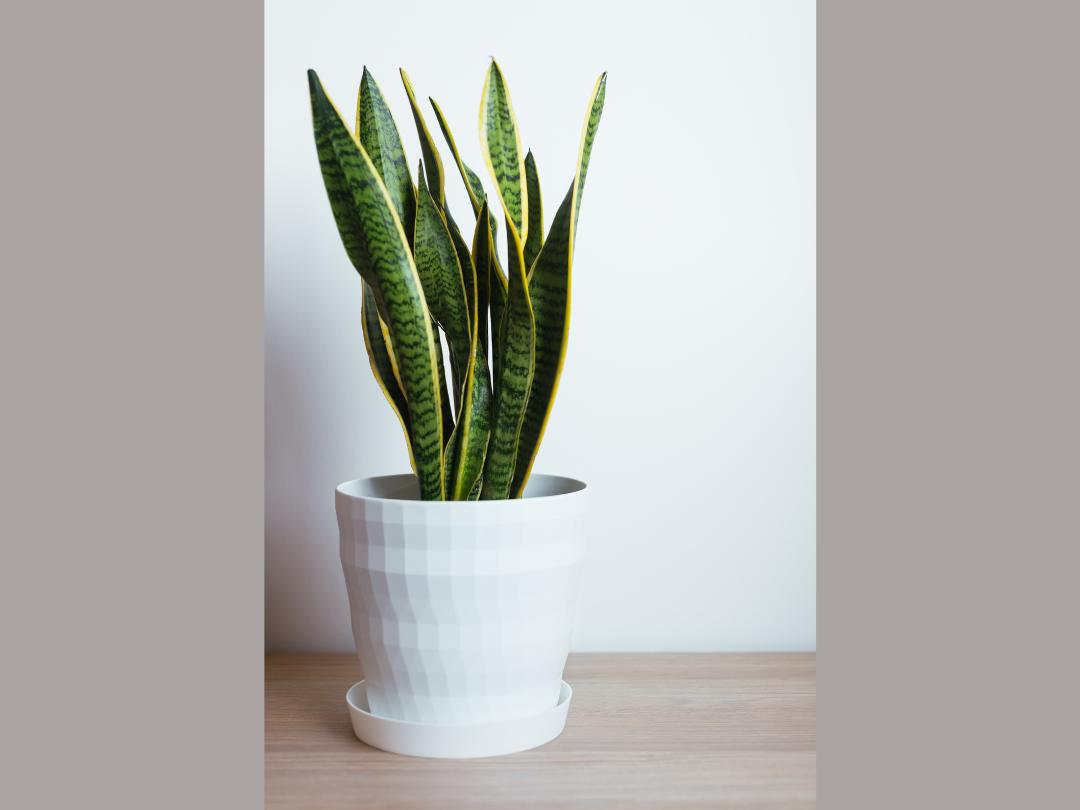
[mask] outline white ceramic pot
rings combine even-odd
[[[338,486],[336,497],[341,557],[350,602],[352,626],[371,715],[397,721],[443,726],[499,724],[540,715],[559,704],[584,548],[583,520],[587,501],[585,485],[573,479],[533,474],[522,499],[467,502],[426,502],[418,500],[415,476],[400,475],[355,480]]]

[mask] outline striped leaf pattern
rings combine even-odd
[[[445,452],[446,464],[444,470],[444,490],[447,495],[447,500],[453,500],[452,494],[454,482],[453,478],[456,467],[456,463],[458,440],[459,436],[457,427],[451,434],[445,448]]]
[[[388,331],[378,315],[374,289],[361,279],[362,293],[362,328],[364,340],[372,371],[380,388],[386,397],[403,428],[408,448],[411,468],[416,469],[412,454],[408,407],[398,376],[394,361],[389,352],[387,339]]]
[[[472,245],[472,253],[476,282],[476,297],[475,322],[478,328],[476,338],[485,348],[488,344],[488,315],[490,307],[492,278],[494,255],[494,245],[492,233],[485,225],[489,211],[486,196],[482,202],[475,224]]]
[[[481,179],[473,170],[466,165],[462,163],[461,168],[464,179],[467,186],[470,190],[470,195],[478,195],[481,199],[486,196]],[[497,229],[497,223],[494,218],[489,212],[491,226]]]
[[[451,367],[455,382],[455,394],[460,393],[469,360],[471,339],[467,299],[457,253],[443,216],[429,192],[421,170],[419,181],[414,250],[416,266],[431,315],[446,334],[450,351]]]
[[[445,477],[447,497],[454,500],[467,500],[480,482],[490,436],[492,397],[490,374],[487,363],[485,343],[480,341],[481,317],[486,317],[486,295],[481,299],[473,258],[451,219],[450,234],[455,243],[466,284],[466,296],[472,333],[470,337],[471,353],[458,408],[458,422],[447,446],[446,453],[448,469]],[[490,241],[489,237],[481,243],[481,250],[476,253],[476,258],[486,269],[488,257],[484,249]],[[477,221],[476,232],[486,231],[481,224],[485,218],[483,214]],[[486,199],[481,208],[486,215]]]
[[[508,289],[508,283],[499,267],[494,245],[494,235],[492,234],[491,250],[492,254],[492,270],[490,280],[490,321],[492,348],[492,362],[493,380],[497,382],[500,377],[501,370],[503,342],[505,333],[505,314],[507,305]]]
[[[493,59],[485,77],[480,114],[481,151],[500,198],[507,239],[507,272],[503,271],[496,248],[498,225],[479,177],[463,162],[442,109],[428,98],[466,190],[476,220],[469,243],[446,206],[444,168],[405,71],[400,71],[423,154],[414,183],[399,132],[380,89],[365,66],[357,99],[355,131],[351,131],[312,70],[308,72],[316,150],[330,205],[346,254],[361,277],[363,338],[373,374],[404,430],[410,459],[423,500],[507,499],[522,495],[550,414],[564,359],[569,320],[571,268],[582,195],[606,88],[606,73],[596,83],[582,136],[575,175],[545,238],[540,184],[534,155],[524,153],[504,74]],[[443,336],[449,348],[451,391],[443,364]]]
[[[479,216],[480,209],[486,196],[480,177],[462,161],[452,134],[446,119],[435,99],[429,99],[434,110],[441,130],[457,166],[467,191],[475,215]],[[493,240],[497,234],[497,222],[493,213],[489,211],[488,218]],[[504,290],[506,289],[506,277],[498,263],[497,254],[493,259]]]
[[[576,222],[580,209],[580,201],[593,145],[602,112],[606,89],[606,72],[598,80],[594,89],[582,135],[576,176],[556,215],[547,239],[530,272],[529,286],[536,322],[536,352],[534,381],[520,436],[520,446],[511,494],[519,498],[523,492],[550,415],[565,357],[569,326],[571,269]]]
[[[504,499],[509,497],[514,476],[519,437],[533,379],[535,344],[535,329],[532,306],[526,279],[521,241],[513,222],[507,217],[509,289],[503,326],[502,355],[495,396],[495,414],[491,441],[483,473],[484,478],[481,499]]]
[[[493,379],[497,379],[501,364],[502,331],[500,327],[505,306],[508,284],[507,279],[500,266],[497,254],[493,246],[490,253],[491,275],[486,279],[480,279],[481,267],[476,265],[478,284],[487,282],[492,320],[491,335],[494,342],[492,350]],[[433,99],[429,99],[435,112],[438,123],[457,166],[478,219],[482,220],[481,208],[486,206],[485,194],[481,180],[462,160],[448,123],[440,107]],[[489,222],[492,247],[497,233],[495,216],[488,209],[486,217]],[[488,331],[486,323],[482,322],[480,335],[486,346]],[[486,308],[480,317],[486,318]],[[537,196],[540,191],[537,185]]]
[[[457,257],[462,279],[467,309],[470,314],[470,327],[472,323],[471,316],[475,304],[476,288],[476,275],[469,246],[465,241],[458,226],[447,209],[446,214],[447,228]]]
[[[469,321],[472,325],[471,354],[458,409],[458,422],[447,448],[447,463],[453,465],[445,478],[447,497],[454,500],[467,500],[481,495],[478,489],[483,471],[491,427],[491,379],[488,370],[485,343],[480,340],[481,316],[481,300],[479,296],[473,258],[469,253],[468,244],[458,251],[464,275],[472,292],[467,294],[469,305]],[[455,225],[450,231],[456,242],[462,241]],[[477,253],[475,258],[486,266],[487,257],[482,253]],[[477,219],[476,231],[482,231],[482,219]],[[483,304],[486,310],[486,295]]]
[[[513,224],[521,238],[527,238],[527,198],[522,192],[525,174],[524,155],[514,113],[505,79],[496,62],[492,60],[483,89],[480,112],[480,135],[483,155],[495,184],[507,216]]]
[[[316,146],[326,189],[346,250],[364,279],[370,283],[386,314],[408,406],[413,454],[422,498],[436,501],[444,497],[441,410],[436,369],[436,346],[418,273],[405,234],[390,196],[372,163],[327,95],[314,71],[308,72]]]
[[[356,130],[357,137],[379,174],[394,204],[395,209],[407,235],[413,233],[415,210],[415,193],[399,132],[379,87],[365,65],[363,71],[357,103]]]
[[[457,441],[454,480],[451,496],[454,500],[467,500],[481,478],[490,440],[492,399],[490,374],[483,345],[477,342],[470,363],[459,422],[455,430]]]
[[[486,353],[486,342],[481,339],[481,327],[486,317],[486,286],[482,287],[474,270],[473,286],[476,293],[471,300],[470,319],[472,326],[471,344],[472,351],[463,394],[458,425],[455,429],[456,448],[455,467],[451,496],[455,500],[469,499],[481,479],[490,438],[492,410],[492,388]],[[487,269],[489,260],[486,248],[490,243],[489,232],[485,226],[487,202],[485,198],[475,227],[474,246],[479,242],[480,248],[469,261],[469,267],[474,269],[474,261]]]
[[[524,160],[527,195],[527,205],[528,215],[527,236],[523,248],[523,252],[526,268],[531,268],[542,247],[543,241],[543,217],[541,193],[535,159],[530,149]]]
[[[605,71],[598,79],[594,88],[590,108],[583,129],[579,151],[578,169],[574,187],[574,217],[573,228],[576,232],[582,197],[592,149],[602,114],[606,92],[606,83],[607,75]]]

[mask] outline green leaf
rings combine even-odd
[[[556,214],[547,238],[530,272],[528,285],[535,318],[536,344],[534,379],[520,434],[520,445],[512,487],[513,497],[520,497],[525,487],[550,415],[565,358],[569,324],[571,269],[577,218],[591,151],[602,112],[606,88],[606,72],[598,80],[594,89],[579,149],[578,169],[573,182]]]
[[[486,347],[488,343],[488,315],[490,306],[492,278],[494,259],[494,239],[490,230],[483,226],[489,212],[487,200],[485,196],[475,223],[471,252],[476,280],[476,305],[474,322],[478,326],[475,339]]]
[[[471,263],[468,246],[465,242],[456,223],[445,204],[444,194],[440,196],[431,193],[442,211],[455,249],[462,272],[462,278],[470,311],[475,293],[473,275],[470,271]],[[425,156],[430,155],[438,161],[438,155],[422,117],[416,106],[414,94],[406,76],[403,71],[403,76],[413,109],[414,116]],[[459,169],[463,173],[472,171],[462,164],[450,131],[443,115],[435,101],[429,98],[436,114],[437,119]],[[434,179],[432,173],[428,172],[429,182],[444,183],[441,162],[439,162],[439,170]],[[473,197],[473,190],[468,188],[475,212],[479,210],[478,204]],[[479,188],[481,200],[483,196],[482,184]]]
[[[372,286],[381,310],[385,312],[409,412],[413,456],[423,500],[444,499],[443,478],[444,467],[435,339],[417,270],[409,249],[409,243],[391,198],[374,165],[325,92],[314,70],[308,72],[316,147],[326,190],[347,254],[364,280]]]
[[[452,439],[454,471],[448,497],[457,500],[472,499],[473,492],[479,498],[478,487],[482,474],[491,432],[492,404],[492,389],[486,347],[487,276],[490,272],[490,232],[485,225],[487,218],[487,202],[484,198],[474,230],[472,257],[466,248],[465,258],[466,278],[471,275],[473,288],[477,294],[470,298],[470,321],[472,327],[470,360],[458,413],[458,423]],[[476,273],[478,267],[484,272]]]
[[[465,164],[460,164],[464,173],[465,181],[470,189],[472,194],[479,194],[482,200],[487,195],[483,187],[482,181],[478,174]],[[489,212],[490,224],[493,229],[497,230],[497,223],[493,214]]]
[[[471,317],[476,301],[476,274],[469,247],[465,241],[448,208],[445,212],[447,228],[457,256],[462,278],[468,312],[470,313],[470,328],[472,323]]]
[[[362,302],[362,325],[364,340],[372,371],[380,388],[390,404],[403,429],[409,454],[410,464],[415,473],[416,467],[412,453],[408,406],[398,376],[395,359],[392,357],[389,345],[387,328],[378,315],[374,289],[361,279],[363,297]]]
[[[509,94],[504,77],[496,62],[492,60],[483,88],[480,112],[480,134],[483,156],[494,181],[508,219],[512,222],[521,238],[527,240],[528,200],[522,192],[525,174],[524,155]]]
[[[477,480],[472,489],[468,495],[467,500],[472,501],[480,500],[482,489],[483,478],[482,475]]]
[[[593,144],[599,125],[603,108],[606,91],[606,71],[598,79],[595,85],[590,107],[583,129],[579,151],[578,170],[574,185],[574,218],[573,229],[575,234],[580,213],[580,207]]]
[[[456,468],[456,460],[458,453],[458,447],[459,427],[455,427],[454,431],[451,434],[445,448],[445,453],[446,461],[444,473],[444,488],[447,494],[447,500],[451,500],[455,499],[452,494],[453,490],[453,478]]]
[[[492,237],[486,225],[488,209],[485,197],[475,224],[473,240],[473,261],[469,264],[477,269],[476,296],[471,314],[473,351],[471,356],[458,425],[455,431],[458,455],[455,459],[454,484],[450,495],[454,500],[473,499],[480,495],[480,483],[490,439],[492,412],[492,385],[487,360],[486,320],[488,279],[491,271],[491,253]]]
[[[481,340],[481,328],[486,328],[486,285],[482,287],[477,280],[474,261],[465,247],[465,276],[472,279],[472,287],[478,294],[468,298],[470,307],[469,318],[472,328],[469,363],[458,409],[458,422],[448,446],[447,459],[453,463],[453,475],[446,475],[448,499],[466,500],[476,491],[483,470],[491,430],[492,388],[486,354],[486,340]],[[476,259],[485,271],[489,272],[490,255],[488,251],[491,241],[490,233],[484,225],[487,211],[485,198],[474,231],[474,242]]]
[[[483,344],[476,340],[467,375],[460,418],[454,433],[457,441],[454,482],[450,497],[455,500],[467,500],[483,471],[491,432],[492,391],[486,355]]]
[[[543,218],[541,192],[535,160],[530,149],[526,155],[524,162],[527,192],[527,204],[528,218],[527,237],[524,244],[523,251],[526,268],[531,269],[536,257],[542,248],[543,240]]]
[[[523,254],[520,238],[514,225],[508,218],[506,224],[508,239],[508,265],[509,285],[502,345],[502,357],[495,395],[494,427],[483,473],[484,481],[482,495],[483,499],[504,499],[510,497],[520,432],[533,378],[535,342],[535,328],[529,291],[526,280]]]
[[[478,215],[485,196],[483,186],[479,176],[463,163],[447,121],[435,99],[429,97],[429,101],[434,111],[441,131],[454,159],[464,184],[473,208],[474,215]]]
[[[440,211],[445,210],[445,187],[443,166],[433,139],[425,123],[410,81],[404,69],[400,69],[400,75],[409,100],[420,143],[427,180],[428,188]]]
[[[467,300],[471,302],[475,294],[473,287],[474,282],[471,272],[468,248],[445,202],[445,176],[437,148],[425,122],[410,81],[403,68],[401,75],[410,103],[424,158],[424,165],[430,193],[443,215],[455,249],[457,253]],[[438,120],[451,148],[455,160],[461,168],[460,158],[441,112],[433,100],[429,98],[435,109]]]
[[[407,236],[413,233],[415,210],[415,193],[399,132],[379,87],[370,72],[364,67],[357,103],[356,124],[357,137],[379,174],[389,194]]]
[[[492,369],[494,386],[498,388],[501,375],[505,329],[505,314],[507,309],[508,287],[497,268],[496,260],[494,258],[494,240],[492,237],[492,272],[490,278],[489,292],[490,296],[490,318],[492,349]]]
[[[468,302],[457,252],[444,217],[429,192],[421,170],[419,181],[414,252],[416,266],[428,307],[435,320],[446,333],[450,351],[451,367],[455,382],[454,388],[456,397],[460,394],[469,363],[471,327],[469,321]]]
[[[474,215],[479,216],[481,208],[486,197],[482,182],[478,175],[461,160],[456,144],[447,122],[438,104],[433,98],[429,98],[441,130],[461,175],[473,208]],[[498,255],[493,255],[495,270],[502,284],[503,291],[507,286],[506,277],[498,263]],[[487,214],[493,241],[497,234],[497,224],[494,214],[489,210]]]

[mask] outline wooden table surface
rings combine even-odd
[[[272,655],[267,658],[266,699],[266,806],[270,808],[438,808],[442,810],[529,807],[588,808],[648,807],[771,808],[811,808],[816,806],[816,657],[814,653],[604,654],[571,654],[564,677],[575,690],[566,727],[561,737],[537,749],[503,757],[459,761],[410,758],[376,750],[354,738],[344,697],[348,687],[359,679],[359,665],[351,655]]]

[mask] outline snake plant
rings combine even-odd
[[[479,126],[483,157],[494,185],[496,203],[489,200],[480,177],[462,161],[444,114],[434,99],[429,100],[449,154],[466,188],[475,219],[471,230],[462,231],[446,206],[444,165],[405,70],[400,71],[422,152],[414,181],[398,129],[377,83],[365,67],[360,84],[354,129],[346,123],[313,70],[308,72],[316,147],[326,191],[347,256],[359,274],[362,291],[361,325],[372,372],[404,429],[410,460],[424,501],[521,498],[547,424],[565,356],[568,334],[572,256],[584,182],[605,96],[606,73],[598,78],[590,99],[573,178],[545,237],[537,164],[531,152],[524,152],[505,77],[492,59],[481,94]],[[505,265],[496,250],[497,209],[501,209],[506,241]],[[449,356],[449,384],[443,361],[443,341]]]

